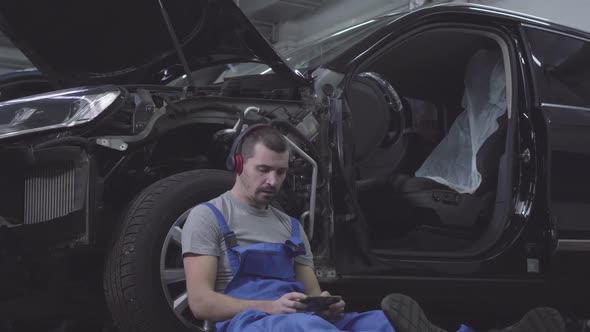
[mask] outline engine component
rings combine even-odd
[[[153,100],[149,91],[142,89],[138,89],[134,96],[135,107],[135,111],[133,114],[133,133],[136,134],[144,130],[152,117],[155,111],[156,106]]]
[[[296,127],[296,129],[300,131],[309,141],[313,141],[319,131],[319,122],[317,121],[312,113],[308,113]]]

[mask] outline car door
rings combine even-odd
[[[555,250],[559,252],[571,252],[590,251],[590,177],[588,173],[590,166],[590,90],[590,40],[587,35],[563,29],[553,30],[531,25],[523,25],[528,45],[530,64],[532,68],[535,94],[535,107],[540,110],[545,122],[547,148],[545,158],[548,176],[547,187],[549,210],[551,217],[556,245]]]

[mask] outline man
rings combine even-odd
[[[190,212],[182,232],[182,241],[189,305],[196,318],[216,321],[217,331],[301,331],[305,330],[394,331],[382,311],[344,314],[345,302],[341,300],[333,304],[325,311],[312,314],[306,312],[306,305],[300,302],[308,296],[329,296],[329,292],[322,292],[313,269],[313,259],[307,238],[300,224],[269,204],[279,191],[287,173],[289,156],[288,145],[279,131],[269,126],[250,127],[237,138],[230,155],[229,168],[235,168],[236,178],[233,189],[210,201],[210,205],[199,205]]]
[[[197,206],[190,212],[182,232],[182,248],[190,309],[197,318],[216,321],[217,331],[332,331],[336,330],[357,331],[395,331],[388,319],[395,325],[398,332],[423,331],[443,331],[428,321],[417,304],[403,295],[391,295],[382,302],[388,317],[380,310],[358,313],[344,313],[345,302],[340,300],[321,312],[308,313],[303,302],[309,296],[330,296],[329,292],[322,292],[313,269],[313,259],[308,240],[299,222],[271,206],[271,202],[280,189],[287,173],[289,156],[288,145],[279,131],[266,124],[247,128],[235,141],[228,159],[228,168],[236,172],[236,180],[232,189],[207,203]],[[472,331],[464,325],[460,331]]]

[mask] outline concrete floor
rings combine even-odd
[[[104,321],[93,321],[91,320],[77,321],[75,317],[65,317],[61,319],[56,317],[55,319],[48,319],[40,321],[20,321],[16,322],[8,321],[0,321],[0,332],[91,332],[119,332],[110,322]],[[566,332],[590,332],[590,320],[577,319],[569,317],[565,317],[566,323]],[[437,322],[446,321],[445,328],[452,332],[454,324],[450,323],[460,321],[461,317],[454,317],[450,316],[440,317],[435,314],[428,317]],[[476,322],[480,320],[485,316],[489,316],[489,313],[481,313],[482,317],[470,317],[466,319],[472,322]]]

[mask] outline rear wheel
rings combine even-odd
[[[191,208],[198,204],[216,197],[230,189],[234,181],[234,175],[228,172],[216,170],[197,170],[177,174],[159,181],[142,191],[130,205],[114,238],[114,242],[105,267],[104,282],[105,297],[115,324],[121,332],[174,331],[206,331],[208,326],[194,318],[188,306],[185,279],[182,261],[180,238],[182,228]]]

